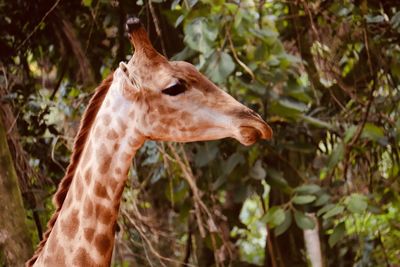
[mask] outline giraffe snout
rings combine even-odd
[[[254,143],[259,139],[264,139],[268,140],[272,139],[273,132],[270,126],[263,120],[259,114],[250,109],[246,109],[241,111],[236,114],[239,120],[239,135],[238,139],[242,144],[246,145],[250,145]]]

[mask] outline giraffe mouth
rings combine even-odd
[[[272,130],[269,125],[264,122],[259,122],[257,121],[255,125],[250,125],[240,126],[239,129],[239,136],[238,141],[247,146],[254,144],[257,140],[262,139],[270,140],[272,137]]]
[[[254,144],[257,140],[261,138],[262,134],[259,130],[253,127],[249,126],[241,126],[239,130],[240,137],[239,138],[239,142],[240,142],[244,145],[248,146]]]

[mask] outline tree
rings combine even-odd
[[[18,179],[16,173],[9,150],[6,137],[6,130],[3,125],[2,119],[0,117],[0,202],[2,206],[0,210],[0,264],[3,266],[22,266],[31,255],[33,251],[30,238],[29,230],[26,223],[26,216],[18,183]]]

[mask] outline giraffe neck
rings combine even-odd
[[[130,125],[127,121],[134,121],[136,105],[125,98],[118,80],[114,80],[98,112],[94,123],[92,127],[74,177],[57,220],[45,246],[35,265],[40,266],[110,266],[114,241],[115,228],[118,215],[120,201],[127,177],[132,158],[137,150],[144,143],[144,138],[136,132],[134,125]]]

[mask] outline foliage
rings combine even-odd
[[[99,81],[131,53],[129,45],[123,34],[126,13],[137,13],[149,24],[151,37],[159,49],[174,59],[190,61],[218,85],[262,115],[274,129],[273,142],[261,142],[251,147],[245,147],[231,140],[189,144],[184,146],[149,142],[138,152],[130,174],[132,180],[125,193],[121,221],[123,237],[117,242],[127,256],[118,258],[115,264],[126,265],[133,254],[138,265],[156,266],[174,264],[157,256],[162,256],[203,266],[222,265],[244,266],[244,263],[269,266],[273,262],[279,266],[306,265],[302,230],[319,225],[324,261],[327,266],[384,266],[400,264],[399,218],[400,68],[400,11],[396,1],[251,1],[176,0],[172,1],[52,1],[28,1],[0,2],[0,25],[4,32],[0,39],[2,69],[1,80],[9,93],[4,101],[12,102],[23,147],[29,153],[31,166],[44,177],[50,177],[44,183],[30,177],[30,184],[38,199],[43,225],[51,211],[49,198],[65,168],[77,124],[95,80]],[[153,237],[143,240],[141,227],[154,230]],[[146,223],[139,227],[129,219],[138,219],[138,214],[146,217]],[[198,207],[202,202],[207,209]],[[317,222],[311,218],[315,213]]]

